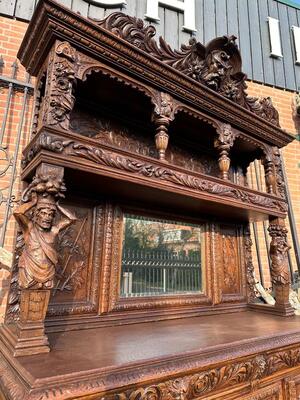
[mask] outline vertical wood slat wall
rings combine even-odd
[[[233,34],[237,36],[243,59],[243,69],[250,79],[270,85],[291,90],[297,90],[300,85],[300,66],[295,64],[295,54],[291,26],[300,26],[300,10],[273,0],[196,0],[196,25],[198,29],[195,35],[200,42],[206,43],[216,36],[227,34]],[[181,29],[183,22],[183,14],[160,6],[159,14],[161,23],[157,24],[157,36],[162,35],[172,47],[179,48],[181,43],[187,43],[191,35]],[[38,0],[0,0],[0,14],[17,18],[26,21],[30,19]],[[100,19],[117,10],[116,8],[104,8],[93,5],[84,0],[57,0],[61,3],[86,17]],[[283,58],[270,58],[269,34],[267,23],[267,16],[279,19],[281,34]],[[143,18],[146,12],[146,0],[127,0],[127,6],[121,9],[125,13]]]

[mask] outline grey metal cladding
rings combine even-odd
[[[216,36],[227,34],[235,34],[238,38],[238,43],[241,50],[243,62],[243,70],[250,79],[278,87],[293,90],[297,90],[300,86],[300,65],[295,65],[295,53],[291,26],[300,26],[300,10],[274,0],[196,0],[196,23],[197,31],[195,35],[200,42],[206,43]],[[178,48],[181,43],[187,43],[192,34],[182,31],[183,19],[183,14],[175,10],[159,6],[160,23],[154,23],[157,29],[157,37],[162,35],[172,47]],[[38,0],[0,0],[0,14],[20,19],[26,21],[30,19]],[[84,16],[101,19],[119,8],[103,8],[84,0],[57,0],[61,3]],[[280,29],[283,57],[275,58],[270,57],[270,47],[267,20],[268,16],[278,19],[280,23]],[[143,18],[146,12],[146,0],[127,0],[127,6],[120,10],[130,15]]]

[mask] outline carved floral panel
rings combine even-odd
[[[222,284],[221,290],[223,295],[237,295],[241,294],[242,279],[241,272],[241,266],[239,248],[238,229],[237,227],[227,226],[222,225],[220,228],[220,234],[221,238],[220,245],[221,268]]]
[[[76,223],[71,226],[62,233],[58,239],[58,244],[59,262],[56,274],[56,282],[54,286],[48,311],[48,316],[92,312],[97,312],[99,285],[99,255],[101,252],[101,236],[98,231],[101,227],[102,221],[102,207],[95,207],[86,201],[80,201],[76,200],[66,204],[67,207],[76,214],[77,219]],[[94,231],[94,223],[96,227]]]

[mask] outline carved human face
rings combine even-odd
[[[55,215],[55,211],[53,209],[46,207],[38,210],[35,217],[35,221],[38,226],[44,230],[50,230],[52,226]]]

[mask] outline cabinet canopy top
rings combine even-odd
[[[95,62],[129,76],[142,85],[166,92],[180,101],[190,105],[209,116],[230,124],[236,128],[271,145],[282,147],[291,142],[294,137],[280,128],[278,111],[274,107],[270,98],[258,99],[247,94],[246,75],[241,71],[242,61],[234,36],[217,37],[205,46],[191,38],[189,45],[182,45],[180,50],[174,50],[160,37],[159,46],[154,38],[156,32],[153,26],[145,26],[142,20],[117,12],[100,21],[85,18],[52,0],[41,0],[36,9],[18,53],[18,58],[31,75],[37,76],[42,67],[55,40],[67,41],[78,51],[91,57]]]

